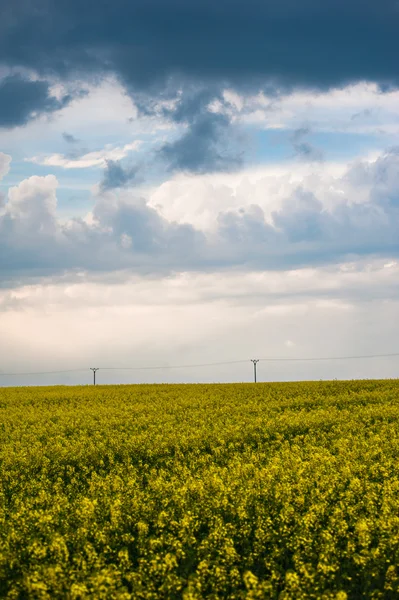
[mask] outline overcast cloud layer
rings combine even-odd
[[[0,352],[10,350],[1,372],[55,369],[88,363],[109,364],[109,347],[117,364],[202,362],[262,355],[338,355],[395,352],[397,335],[397,266],[399,258],[399,35],[399,6],[396,0],[367,1],[261,0],[200,1],[120,0],[110,3],[37,0],[18,0],[0,5]],[[392,376],[395,365],[387,358],[374,369],[363,364],[315,367],[302,371],[269,371],[268,378]],[[191,371],[185,381],[216,379],[212,370]],[[234,366],[225,368],[220,379],[245,378]],[[98,330],[88,343],[85,320]],[[21,383],[19,377],[3,379],[7,383]],[[80,382],[72,373],[67,382]]]

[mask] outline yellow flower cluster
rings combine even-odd
[[[399,381],[320,382],[269,384],[104,386],[0,389],[0,597],[11,599],[95,599],[146,600],[254,599],[305,600],[398,599],[399,591]]]

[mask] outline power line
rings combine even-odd
[[[57,370],[53,371],[33,372],[18,372],[4,373],[0,372],[0,376],[19,376],[42,375],[61,374],[66,373],[87,372],[87,368],[79,368],[79,369]]]
[[[176,365],[154,366],[132,367],[101,367],[101,370],[154,370],[171,369],[192,368],[203,367],[218,366],[243,363],[248,363],[248,359],[241,359],[243,360],[230,361],[207,363],[196,364]]]
[[[340,360],[354,359],[371,358],[398,357],[399,353],[392,353],[388,354],[361,355],[353,356],[318,357],[272,357],[256,359],[257,362],[261,361],[262,362],[273,361],[277,362],[282,361],[317,361]],[[248,359],[240,359],[242,360],[195,364],[154,366],[130,367],[101,367],[101,370],[153,370],[172,369],[189,368],[206,367],[248,363]],[[253,362],[254,359],[249,359]]]
[[[140,366],[130,367],[101,367],[96,369],[107,370],[156,370],[169,369],[190,368],[216,366],[234,364],[243,363],[247,363],[248,359],[241,359],[243,360],[209,363],[178,365],[164,365],[146,366],[138,367]],[[18,376],[41,375],[61,374],[66,373],[87,372],[87,368],[79,368],[77,369],[60,370],[37,372],[18,372],[4,373],[0,372],[0,376]]]
[[[399,353],[376,354],[366,355],[336,356],[324,357],[271,357],[256,359],[261,362],[304,362],[323,361],[342,360],[365,359],[380,358],[399,357]],[[227,365],[248,363],[249,360],[253,361],[254,359],[242,359],[241,360],[205,363],[177,365],[131,366],[133,367],[100,367],[99,370],[127,370],[131,371],[142,370],[157,370],[174,369],[195,368],[219,366]],[[47,375],[83,372],[87,372],[88,368],[73,369],[33,372],[24,372],[0,373],[0,376],[16,376]]]
[[[340,360],[363,359],[377,358],[398,357],[399,353],[390,353],[388,354],[360,355],[344,356],[320,357],[311,357],[307,358],[297,357],[272,358],[274,357],[258,359],[263,362],[270,361],[321,361]]]

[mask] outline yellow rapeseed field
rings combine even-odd
[[[22,388],[0,388],[0,597],[14,599],[204,599],[324,599],[399,598],[399,384],[396,380],[370,381],[221,385],[164,385]]]

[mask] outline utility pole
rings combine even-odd
[[[253,362],[254,368],[254,381],[256,384],[257,380],[257,364],[259,361],[259,359],[251,359],[251,362]]]
[[[93,371],[93,384],[95,387],[96,383],[96,372],[100,369],[98,368],[91,368],[89,369]]]

